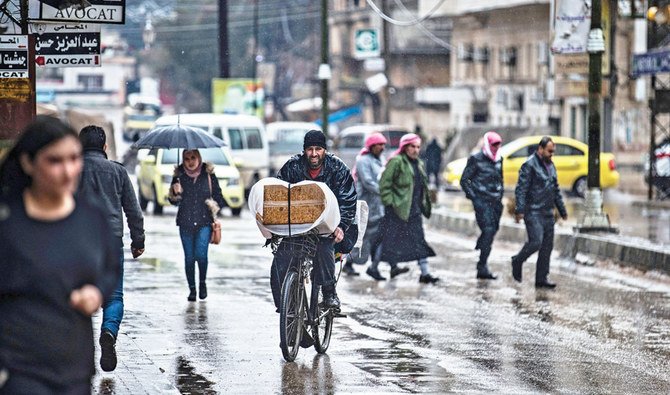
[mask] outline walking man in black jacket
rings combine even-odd
[[[110,299],[106,300],[103,305],[103,319],[99,342],[101,346],[101,355],[100,364],[103,371],[113,371],[117,363],[115,345],[123,315],[123,274],[124,256],[122,239],[123,235],[123,212],[126,216],[131,238],[131,251],[133,258],[139,257],[144,251],[145,232],[143,226],[143,216],[129,177],[122,164],[107,159],[106,151],[107,147],[105,131],[99,126],[90,125],[83,128],[79,135],[84,151],[84,165],[78,191],[79,195],[90,200],[95,200],[105,209],[116,240],[116,245],[122,274],[118,284]]]
[[[554,206],[558,209],[560,216],[566,221],[567,213],[558,185],[556,169],[552,161],[555,145],[550,137],[545,136],[541,139],[536,153],[530,156],[520,169],[518,183],[515,190],[516,203],[515,218],[517,223],[523,218],[528,235],[528,240],[517,255],[512,257],[512,272],[514,279],[518,282],[522,282],[522,266],[525,260],[532,254],[539,251],[537,262],[535,281],[535,288],[555,288],[556,284],[549,281],[548,277],[550,265],[550,258],[553,247],[554,231]]]
[[[499,223],[503,208],[502,200],[503,192],[502,158],[499,151],[502,141],[500,135],[490,130],[484,136],[484,145],[481,151],[469,157],[461,178],[460,184],[467,198],[472,201],[477,223],[481,231],[475,249],[480,250],[480,256],[477,265],[477,279],[495,280],[497,276],[490,272],[487,263],[491,250],[493,241],[499,227]]]

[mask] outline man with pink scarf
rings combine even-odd
[[[500,135],[490,130],[484,136],[484,143],[481,151],[470,156],[461,178],[460,185],[466,196],[473,204],[477,223],[481,231],[475,249],[480,250],[480,256],[477,265],[477,272],[476,276],[478,279],[493,280],[498,277],[489,270],[487,262],[495,235],[498,231],[500,218],[503,210],[502,198],[504,189],[503,184],[502,161],[499,150],[502,142]]]
[[[381,199],[384,206],[384,216],[380,225],[381,247],[380,260],[388,262],[391,266],[391,277],[407,272],[408,268],[397,267],[397,263],[417,260],[421,272],[419,283],[430,284],[436,283],[439,279],[428,272],[428,257],[435,256],[435,252],[427,243],[425,239],[422,221],[422,216],[430,217],[432,207],[428,190],[427,177],[423,163],[419,158],[421,140],[419,136],[413,133],[404,135],[401,139],[398,150],[394,152],[386,165],[379,183]]]

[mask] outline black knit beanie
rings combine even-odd
[[[325,149],[327,148],[326,143],[326,138],[323,132],[316,130],[309,130],[305,135],[304,140],[303,149],[307,149],[308,147],[315,146],[321,147]]]

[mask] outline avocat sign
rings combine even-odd
[[[60,0],[32,0],[38,4],[39,15],[31,15],[34,19],[38,19],[44,21],[52,21],[65,22],[63,21],[114,24],[125,24],[125,8],[126,0],[87,0],[92,5],[82,9],[70,6],[70,7],[59,9]]]

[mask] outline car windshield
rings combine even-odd
[[[403,131],[399,131],[391,130],[390,131],[386,131],[382,133],[387,137],[387,143],[386,148],[389,149],[396,149],[399,147],[399,143],[402,136],[406,134],[408,132]]]
[[[132,115],[128,115],[128,120],[139,121],[155,121],[157,118],[157,116],[152,114],[130,114]]]
[[[270,143],[270,148],[272,153],[281,154],[290,154],[302,151],[302,146],[305,134],[307,133],[308,129],[296,128],[290,129],[280,129],[276,131],[276,140]]]
[[[230,164],[222,148],[210,148],[206,149],[199,149],[203,161],[212,163],[216,165],[221,165],[225,166]],[[178,164],[177,159],[182,155],[183,149],[166,149],[163,151],[162,164]],[[181,163],[181,160],[178,161]]]

